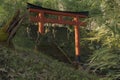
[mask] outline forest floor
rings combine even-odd
[[[51,57],[47,56],[44,54],[40,52],[37,52],[33,50],[24,48],[18,48],[14,50],[3,47],[0,47],[0,80],[99,80],[99,78],[95,75],[94,74],[90,74],[86,71],[79,69],[76,70],[76,69],[72,67],[71,68],[69,64],[65,64],[65,63],[58,61],[60,60],[52,59]]]
[[[38,46],[38,51],[43,52],[41,53],[45,53],[45,55],[47,55],[52,58],[54,59],[58,59],[56,60],[66,63],[70,63],[69,59],[68,58],[69,56],[63,52],[62,51],[59,47],[58,49],[58,46],[54,43],[51,44],[41,45]]]

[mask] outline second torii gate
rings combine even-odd
[[[79,26],[84,26],[85,24],[85,22],[82,22],[78,19],[83,18],[89,17],[88,16],[88,11],[82,12],[76,12],[62,11],[58,11],[46,8],[44,8],[40,6],[38,6],[28,3],[28,11],[30,12],[37,13],[37,16],[33,17],[34,16],[30,16],[30,20],[33,22],[38,23],[38,30],[42,35],[44,32],[44,24],[47,23],[54,23],[63,24],[74,25],[75,37],[75,50],[76,60],[79,61],[80,55],[80,43],[79,30]],[[57,16],[57,19],[51,18],[46,18],[45,16],[46,14],[53,15]],[[70,17],[74,19],[70,21],[71,20],[64,20],[63,17]]]

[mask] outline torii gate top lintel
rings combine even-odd
[[[80,15],[84,17],[82,18],[87,17],[88,17],[89,12],[87,11],[74,12],[70,11],[60,11],[46,8],[39,6],[29,3],[27,3],[27,9],[36,9],[40,10],[49,11],[60,13],[61,13],[65,14],[63,13],[71,14],[75,16],[80,16]],[[39,11],[38,10],[38,12],[39,12]]]
[[[90,12],[86,11],[78,12],[64,11],[59,11],[51,9],[41,7],[41,6],[34,5],[29,3],[27,3],[27,8],[29,12],[38,13],[37,16],[33,17],[34,16],[30,16],[30,20],[33,22],[39,23],[38,24],[38,30],[42,35],[44,32],[44,23],[54,23],[63,24],[74,25],[75,37],[75,49],[76,53],[75,53],[77,61],[79,61],[80,55],[80,45],[79,41],[80,43],[79,36],[80,38],[79,33],[79,26],[83,26],[87,23],[86,22],[82,22],[78,19],[80,18],[84,18],[88,17],[88,13]],[[45,17],[45,14],[48,14],[57,16],[57,19],[49,18]],[[63,18],[64,16],[68,17],[72,17],[74,19],[70,21],[71,20],[64,20]]]

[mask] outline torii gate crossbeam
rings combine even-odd
[[[79,26],[84,26],[85,24],[85,22],[82,22],[78,19],[83,18],[89,17],[88,16],[88,11],[82,12],[76,12],[62,11],[58,11],[50,9],[44,8],[40,6],[38,6],[28,3],[28,11],[33,13],[37,13],[37,16],[33,17],[35,16],[30,16],[30,20],[33,22],[38,23],[38,30],[42,35],[44,32],[44,24],[47,23],[52,23],[63,24],[74,25],[75,37],[75,53],[77,61],[79,61],[80,53],[80,41],[79,30]],[[57,16],[57,19],[51,18],[46,18],[45,15],[47,14]],[[74,19],[70,21],[71,20],[64,20],[63,17],[70,17]]]

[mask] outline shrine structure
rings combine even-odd
[[[60,24],[64,24],[73,25],[75,34],[75,52],[76,60],[79,61],[80,57],[80,38],[79,33],[80,35],[79,28],[81,26],[87,25],[86,24],[86,22],[81,22],[80,19],[83,18],[87,18],[88,16],[88,11],[79,12],[63,11],[59,11],[51,9],[40,7],[42,6],[39,6],[28,3],[27,6],[29,7],[27,7],[29,12],[32,13],[36,13],[36,15],[34,16],[30,16],[30,20],[35,23],[38,23],[38,32],[41,32],[39,33],[44,34],[44,25],[45,23],[49,23],[56,24],[54,23]],[[45,16],[46,14],[51,15],[57,16],[57,18],[48,18]],[[64,17],[70,17],[73,19],[71,20],[64,20],[63,16]]]

